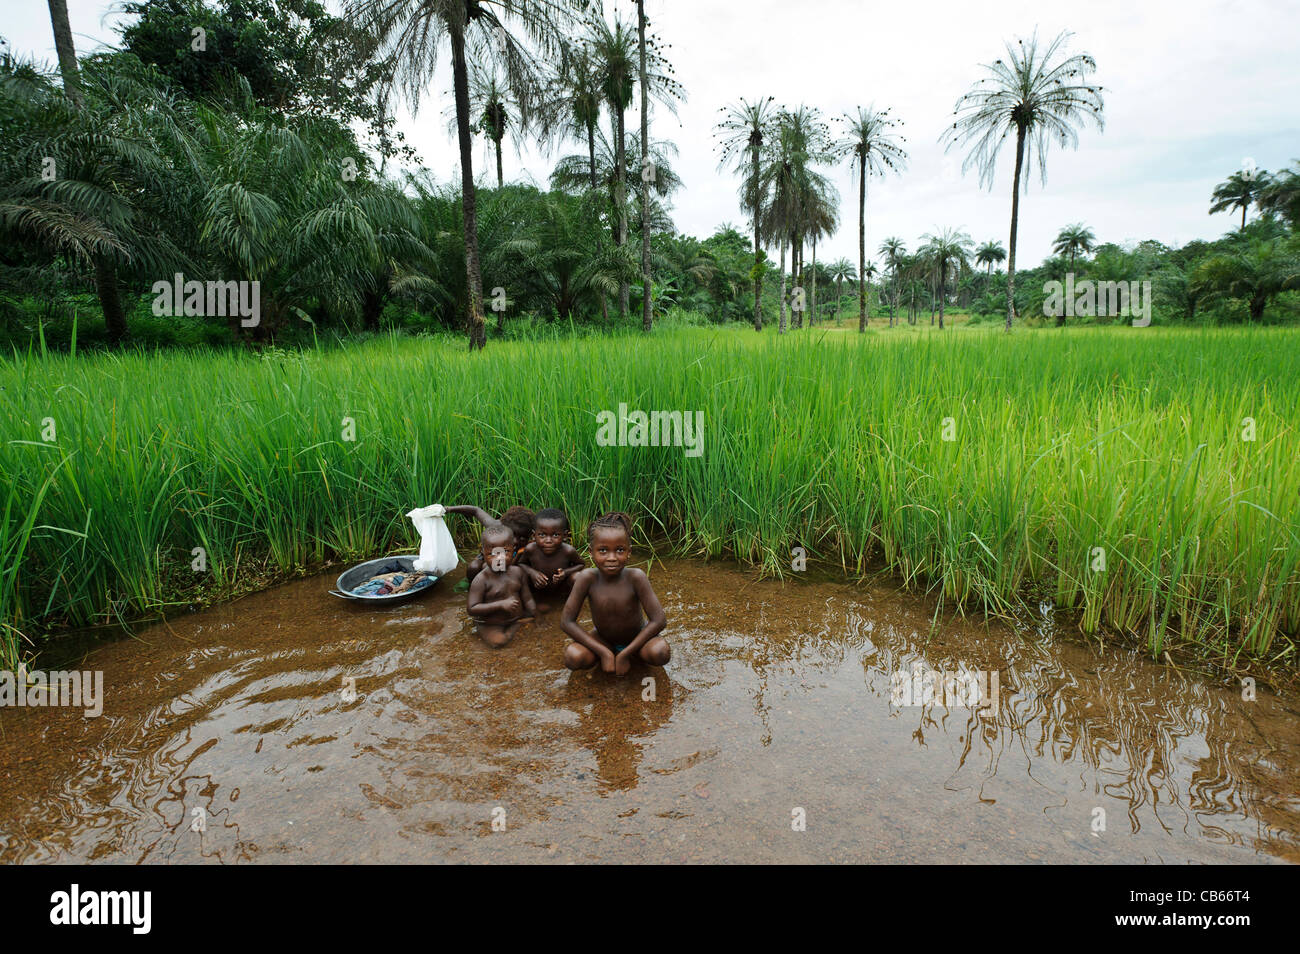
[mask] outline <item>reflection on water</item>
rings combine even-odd
[[[1102,654],[1056,639],[1050,618],[1013,625],[941,620],[932,630],[933,607],[915,596],[842,584],[757,582],[733,568],[670,561],[653,567],[653,580],[667,611],[674,658],[667,670],[635,669],[627,679],[565,670],[556,613],[546,615],[503,651],[479,644],[450,585],[408,605],[370,612],[332,599],[327,578],[300,581],[97,648],[76,665],[105,671],[105,715],[87,720],[76,709],[0,710],[0,861],[709,861],[1151,862],[1300,860],[1300,716],[1291,703],[1262,692],[1257,700],[1115,651]],[[891,673],[917,666],[999,673],[997,711],[891,704]]]

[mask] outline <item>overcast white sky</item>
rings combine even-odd
[[[1300,6],[1293,0],[999,0],[992,4],[951,0],[868,4],[851,0],[804,0],[795,4],[755,0],[647,0],[647,11],[689,96],[676,118],[661,108],[652,118],[652,137],[673,139],[681,151],[675,167],[685,184],[674,200],[673,217],[679,231],[705,237],[724,221],[746,228],[732,175],[718,172],[712,129],[720,107],[739,97],[775,96],[778,103],[815,105],[829,118],[862,105],[889,106],[902,121],[911,161],[904,175],[870,182],[867,215],[868,258],[885,236],[898,235],[913,249],[921,235],[946,226],[964,229],[977,241],[1007,239],[1013,152],[1005,149],[993,191],[981,190],[974,172],[962,177],[938,143],[958,96],[983,74],[979,66],[1002,56],[1004,41],[1038,30],[1041,37],[1072,30],[1071,51],[1089,51],[1098,63],[1095,80],[1105,87],[1105,131],[1084,130],[1078,151],[1051,151],[1045,189],[1035,177],[1022,204],[1018,259],[1027,267],[1043,259],[1059,227],[1080,220],[1093,228],[1099,241],[1132,242],[1151,237],[1175,246],[1197,238],[1214,238],[1235,226],[1232,214],[1207,215],[1211,190],[1248,158],[1273,171],[1300,157]],[[414,119],[402,113],[399,126],[441,180],[456,176],[456,153],[443,116],[451,95],[445,59]],[[47,5],[30,0],[0,15],[0,31],[15,52],[55,62]],[[104,0],[67,0],[79,53],[116,40],[112,5]],[[818,259],[857,258],[857,196],[846,164],[832,173],[841,197],[841,230],[818,250]],[[506,152],[506,177],[544,184],[554,159]],[[632,0],[606,0],[606,9],[634,18]],[[476,154],[476,172],[485,183],[492,168],[485,149]]]

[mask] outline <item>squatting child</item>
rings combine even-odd
[[[665,613],[643,570],[625,567],[630,557],[631,519],[624,513],[608,513],[592,522],[588,527],[589,549],[594,567],[581,570],[574,578],[573,587],[562,612],[561,627],[575,641],[566,648],[564,662],[572,670],[586,669],[600,663],[602,670],[621,676],[627,674],[634,658],[652,665],[666,665],[671,656],[670,645],[660,634],[666,625]],[[584,602],[589,598],[594,631],[589,633],[577,623]]]
[[[501,647],[509,643],[526,620],[536,617],[536,607],[524,569],[514,564],[513,550],[514,536],[509,527],[495,522],[482,532],[480,557],[484,568],[474,577],[469,589],[467,609],[471,617],[475,620],[480,637],[492,647]]]
[[[530,584],[538,600],[555,601],[550,605],[562,605],[572,590],[573,578],[587,566],[576,549],[567,540],[570,528],[567,516],[561,509],[547,508],[537,512],[532,542],[528,544],[519,562],[529,573]]]

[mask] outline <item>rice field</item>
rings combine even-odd
[[[0,593],[4,662],[10,666],[51,630],[141,617],[175,605],[196,580],[219,590],[267,568],[284,573],[416,546],[406,511],[423,504],[473,502],[497,513],[513,503],[567,508],[580,541],[586,520],[609,509],[627,509],[638,521],[638,544],[664,554],[729,555],[771,573],[791,574],[795,547],[851,576],[887,569],[968,609],[998,612],[1044,596],[1079,612],[1084,632],[1142,639],[1156,655],[1173,641],[1192,641],[1226,662],[1241,657],[1295,666],[1292,641],[1300,627],[1300,338],[1286,330],[1124,328],[889,336],[800,331],[782,337],[736,329],[662,329],[651,335],[544,342],[494,342],[481,354],[467,354],[460,342],[390,337],[331,351],[243,353],[191,351],[150,355],[15,355],[0,364],[0,473],[4,474]],[[604,446],[598,439],[598,414],[628,410],[703,412],[703,453],[689,457],[681,447]],[[459,544],[473,543],[471,524],[452,519]]]

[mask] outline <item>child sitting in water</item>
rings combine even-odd
[[[574,576],[587,567],[577,550],[567,542],[570,527],[567,516],[561,509],[547,508],[537,512],[533,540],[526,548],[520,562],[529,573],[530,582],[537,597],[554,598],[560,605],[566,600],[572,588]]]
[[[562,614],[561,627],[575,641],[566,648],[564,659],[566,666],[572,670],[587,669],[599,662],[603,670],[621,676],[627,674],[634,658],[652,665],[666,665],[671,657],[670,645],[660,634],[666,624],[665,613],[643,570],[625,568],[630,556],[631,519],[624,513],[608,513],[592,522],[588,529],[590,555],[595,566],[578,572]],[[594,632],[589,634],[577,622],[577,617],[589,596]]]
[[[514,538],[514,550],[512,558],[516,563],[522,556],[525,548],[532,538],[536,518],[532,510],[522,506],[513,506],[503,513],[499,521],[485,511],[473,505],[457,505],[444,508],[447,513],[453,513],[475,517],[484,528],[504,525],[510,529]],[[481,555],[476,555],[466,566],[466,580],[472,583],[477,574],[483,569],[484,563]]]
[[[536,606],[524,570],[513,563],[513,533],[506,525],[495,523],[484,529],[481,540],[481,556],[483,568],[475,577],[469,589],[467,609],[476,622],[479,634],[492,647],[501,647],[509,643],[525,620],[536,616]]]

